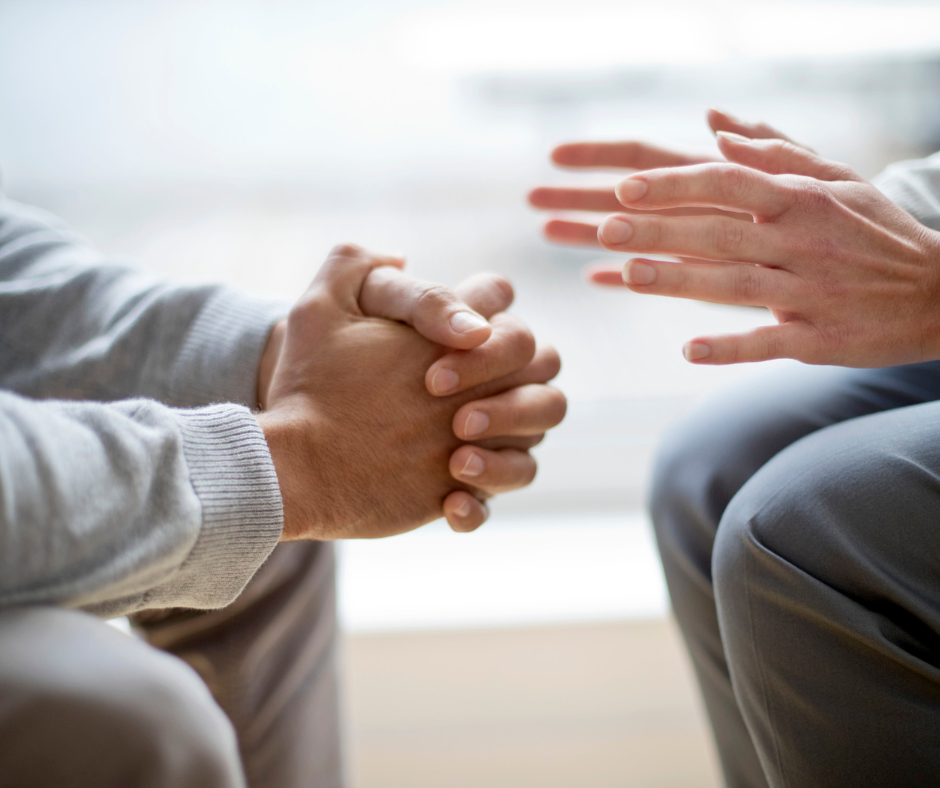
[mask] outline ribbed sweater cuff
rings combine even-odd
[[[173,401],[183,403],[202,403],[233,402],[252,408],[257,408],[257,375],[261,358],[270,332],[276,322],[287,314],[289,306],[285,303],[253,297],[225,287],[207,301],[190,327],[172,370]]]
[[[236,405],[218,405],[180,413],[185,454],[193,486],[202,506],[202,525],[196,544],[173,579],[174,595],[188,600],[191,607],[216,608],[229,604],[237,597],[277,544],[281,534],[283,519],[282,501],[276,474],[264,435],[254,416],[246,408]]]

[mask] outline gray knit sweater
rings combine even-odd
[[[281,534],[282,508],[277,480],[263,434],[250,410],[255,404],[258,363],[271,327],[285,308],[220,287],[174,287],[105,260],[52,217],[0,197],[0,606],[40,603],[75,606],[107,617],[153,607],[219,608],[234,599],[273,549]]]
[[[154,607],[220,608],[235,598],[275,546],[281,533],[282,507],[277,480],[264,437],[249,409],[254,406],[258,364],[269,331],[285,307],[219,287],[174,287],[106,261],[52,217],[0,197],[0,607],[24,604],[64,604],[111,616]],[[880,189],[928,226],[940,230],[940,154],[929,159],[894,165],[875,180]]]

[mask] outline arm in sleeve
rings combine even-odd
[[[911,214],[920,222],[931,229],[940,231],[940,152],[924,159],[899,162],[891,165],[872,180],[873,184],[892,201]]]
[[[53,217],[0,196],[0,387],[34,398],[83,399],[106,401],[145,397],[178,407],[195,407],[216,402],[234,402],[255,408],[258,366],[272,325],[287,312],[286,306],[220,286],[170,286],[132,269],[109,262]]]
[[[0,606],[50,604],[77,607],[108,617],[156,607],[218,608],[234,600],[280,539],[283,516],[278,482],[263,433],[253,415],[242,406],[228,404],[178,411],[148,399],[109,403],[37,401],[0,391]]]

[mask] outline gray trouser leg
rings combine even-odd
[[[912,788],[940,783],[940,401],[856,419],[822,430],[784,450],[760,470],[732,500],[719,526],[713,566],[720,627],[736,697],[772,788],[827,788],[831,786]]]
[[[880,370],[850,370],[811,368],[769,376],[704,403],[672,428],[661,449],[652,487],[651,510],[674,611],[688,646],[710,718],[727,784],[733,788],[755,788],[768,784],[731,683],[726,646],[718,624],[712,568],[715,539],[726,508],[745,483],[776,454],[807,435],[837,423],[865,415],[940,399],[940,364],[934,363]]]
[[[172,653],[189,663],[202,677],[234,725],[248,783],[253,788],[342,788],[343,776],[337,681],[337,634],[334,549],[331,543],[299,542],[279,545],[236,602],[224,609],[215,611],[152,611],[134,618],[151,644]]]
[[[53,608],[22,608],[0,612],[0,788],[238,788],[245,785],[232,726],[197,675],[181,661],[157,651],[84,613]]]

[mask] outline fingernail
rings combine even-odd
[[[431,383],[432,392],[437,395],[442,395],[450,393],[456,390],[459,384],[459,377],[457,373],[450,369],[442,367],[438,369],[432,378]]]
[[[683,354],[687,361],[697,361],[711,356],[711,348],[706,344],[698,342],[688,342],[683,348]]]
[[[470,513],[472,506],[471,502],[468,498],[464,498],[461,504],[456,507],[453,511],[454,514],[462,518],[467,517]]]
[[[728,140],[731,142],[738,144],[750,145],[754,144],[754,140],[737,133],[724,131],[717,131],[717,136]]]
[[[636,201],[643,197],[648,191],[648,184],[645,180],[629,178],[619,183],[615,189],[616,197],[623,203]]]
[[[487,415],[482,412],[474,410],[470,413],[466,419],[464,427],[464,432],[467,437],[472,437],[481,434],[488,428],[490,421]]]
[[[461,311],[454,314],[450,319],[450,327],[457,333],[466,333],[484,328],[488,326],[488,322],[481,316],[470,312]]]
[[[613,245],[622,244],[630,240],[633,234],[633,225],[628,221],[619,217],[610,217],[601,225],[600,232],[601,239],[606,243]]]
[[[623,275],[624,282],[628,284],[641,285],[645,285],[652,284],[656,278],[656,269],[652,266],[636,260],[630,260],[625,265]]]
[[[465,477],[477,477],[483,473],[485,466],[484,462],[481,456],[474,452],[470,454],[465,464],[461,470],[459,475]]]

